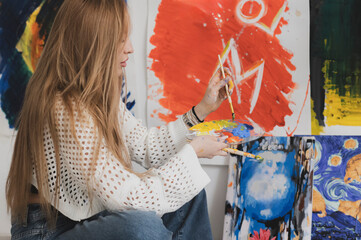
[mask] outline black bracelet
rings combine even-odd
[[[192,112],[198,121],[199,122],[201,123],[205,121],[204,120],[200,120],[198,116],[196,115],[195,110],[194,111],[195,106],[192,107]]]

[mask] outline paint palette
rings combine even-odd
[[[212,121],[204,122],[196,125],[190,128],[190,133],[187,137],[191,139],[195,136],[207,135],[220,136],[227,136],[226,143],[232,145],[236,145],[244,143],[255,140],[264,135],[264,131],[261,127],[256,124],[246,120],[214,120]]]

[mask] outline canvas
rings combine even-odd
[[[313,172],[312,165],[314,153],[314,138],[310,137],[263,137],[244,144],[238,149],[263,157],[263,161],[242,157],[232,157],[229,166],[229,173],[226,202],[223,239],[265,239],[310,239],[311,231],[312,176]]]
[[[359,145],[361,141],[361,136],[316,136],[316,147],[314,177],[313,200],[312,235],[312,239],[361,239],[361,181],[360,177],[361,167],[361,149]]]
[[[311,40],[310,44],[311,56],[311,85],[312,107],[312,134],[317,135],[348,135],[361,134],[361,49],[360,44],[361,30],[360,32],[361,16],[358,11],[361,7],[361,1],[357,0],[310,0],[311,22]]]
[[[53,1],[29,0],[0,0],[0,72],[1,76],[0,81],[0,86],[1,108],[8,122],[8,127],[13,128],[22,104],[25,92],[26,86],[35,68],[50,30],[54,18],[57,10],[63,1]]]
[[[174,120],[200,101],[204,93],[208,83],[218,65],[218,55],[222,53],[229,42],[231,44],[222,58],[224,66],[230,68],[234,77],[235,87],[232,97],[236,118],[254,122],[271,134],[286,136],[294,134],[310,134],[309,70],[308,66],[309,62],[308,46],[309,38],[309,6],[306,0],[297,1],[291,0],[203,0],[199,1],[155,0],[149,2],[148,31],[148,121],[149,125],[157,125]],[[226,100],[218,110],[210,115],[206,120],[231,119],[231,112],[229,104]]]
[[[8,129],[13,128],[23,102],[26,86],[35,69],[50,31],[55,16],[63,1],[59,0],[0,0],[0,100],[1,106],[0,115],[1,119],[0,124],[0,134],[12,134],[13,132]],[[130,109],[134,108],[135,101],[129,90],[127,96],[128,101],[127,108]],[[126,97],[124,91],[123,100]]]

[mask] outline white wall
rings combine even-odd
[[[147,8],[148,0],[128,0],[133,25],[131,39],[134,46],[135,52],[130,58],[128,69],[128,80],[130,89],[136,89],[136,93],[133,90],[132,94],[136,99],[136,105],[135,114],[137,118],[143,119],[143,122],[146,123],[146,98],[147,94],[146,73],[146,66],[147,18]],[[206,187],[209,211],[214,239],[218,240],[222,238],[226,191],[228,166],[224,164],[228,161],[222,158],[212,160],[202,159],[203,167],[213,181]],[[10,164],[12,150],[11,137],[2,136],[6,130],[0,129],[0,179],[0,236],[9,235],[10,227],[10,219],[6,212],[5,193],[5,182]],[[0,125],[4,126],[5,120],[4,115],[0,113]]]
[[[5,197],[5,186],[6,180],[8,173],[8,169],[9,171],[11,157],[13,145],[11,139],[13,139],[9,136],[3,136],[1,131],[0,136],[0,237],[5,235],[9,235],[10,227],[10,218],[7,213]],[[3,113],[0,116],[0,123],[5,122]]]

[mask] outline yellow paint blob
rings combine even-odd
[[[36,22],[36,18],[40,11],[43,3],[38,7],[34,11],[30,16],[26,23],[26,26],[22,35],[19,41],[16,46],[16,48],[22,55],[23,59],[27,66],[29,70],[33,73],[38,59],[40,56],[42,49],[43,44],[44,46],[44,41],[38,38],[39,31],[39,27]]]
[[[196,131],[197,133],[197,135],[207,135],[214,131],[221,130],[224,128],[231,127],[237,127],[237,123],[235,123],[230,120],[213,120],[215,121],[204,122],[196,125],[190,128],[191,131]]]
[[[344,143],[344,148],[347,149],[351,149],[353,150],[357,148],[358,146],[358,141],[354,139],[351,138],[351,139],[346,140]]]
[[[330,164],[333,166],[337,166],[341,163],[341,159],[342,160],[340,156],[336,155],[333,155],[330,160]]]

